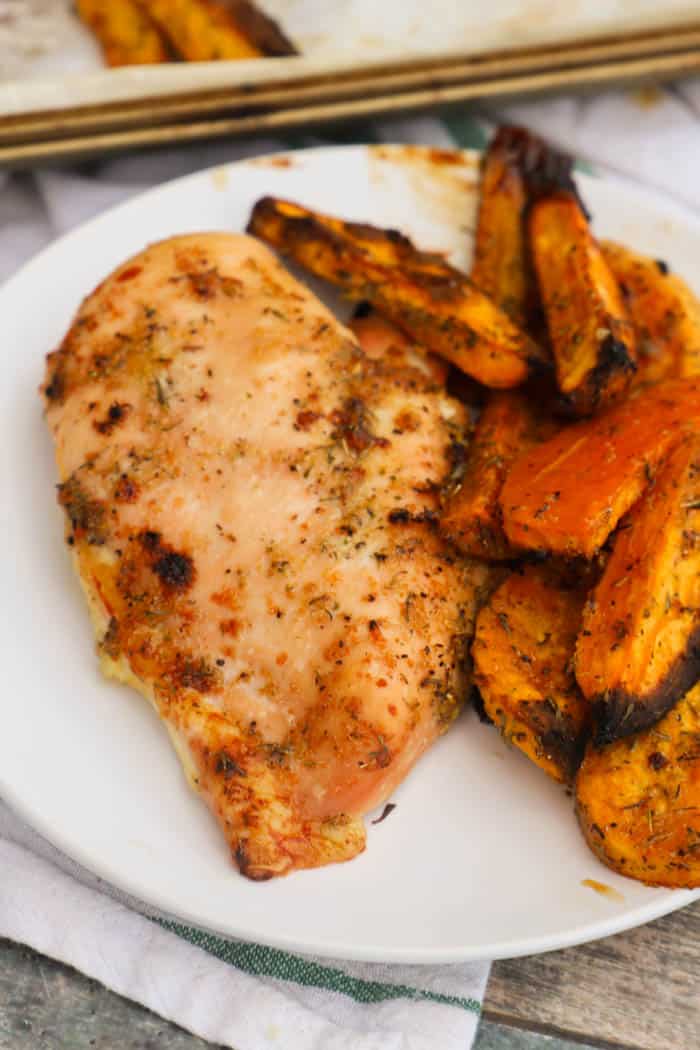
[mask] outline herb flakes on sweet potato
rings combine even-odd
[[[670,272],[666,264],[613,242],[601,242],[602,251],[624,294],[631,318],[638,334],[638,371],[634,384],[655,382],[670,378],[685,378],[700,375],[700,301],[681,277]]]
[[[579,692],[571,665],[586,592],[584,585],[572,586],[543,567],[530,566],[509,576],[498,588],[478,615],[472,651],[475,677],[486,713],[505,737],[555,780],[569,782],[574,775],[582,754],[588,727],[590,707]]]
[[[483,160],[478,219],[470,279],[508,313],[520,325],[525,326],[537,293],[529,257],[524,217],[528,199],[527,187],[521,161],[523,152],[530,140],[528,133],[518,128],[502,127],[493,138]]]
[[[512,462],[529,447],[552,432],[553,423],[539,417],[531,398],[519,391],[500,391],[491,393],[478,421],[466,457],[464,473],[457,485],[447,492],[440,520],[440,531],[465,554],[491,561],[513,558],[514,552],[504,533],[499,498],[506,475]]]
[[[652,726],[700,677],[700,436],[691,433],[672,451],[644,495],[622,521],[603,575],[586,605],[576,651],[576,673],[581,690],[595,707],[596,724],[595,739],[600,745]]]
[[[412,339],[485,385],[496,388],[510,388],[520,385],[531,375],[546,371],[550,365],[547,353],[464,275],[436,254],[418,251],[409,239],[395,231],[340,220],[287,201],[266,197],[255,204],[247,229],[318,276],[340,286],[351,299],[367,300],[381,313],[400,326]]]
[[[537,285],[531,257],[527,228],[527,215],[532,196],[538,193],[543,183],[574,188],[571,178],[573,159],[558,151],[527,129],[515,126],[501,126],[493,137],[483,158],[478,217],[470,279],[523,327],[542,325]]]
[[[700,887],[700,685],[695,685],[659,723],[639,734],[617,741],[600,749],[589,746],[576,780],[577,815],[587,843],[601,861],[617,872],[651,885],[681,888]]]
[[[628,388],[636,369],[636,338],[622,293],[590,228],[584,211],[576,195],[569,190],[556,189],[533,202],[529,217],[530,244],[555,360],[557,381],[564,409],[576,416],[590,415],[620,399]]]
[[[518,458],[506,478],[501,496],[505,534],[515,547],[572,556],[592,557],[647,486],[669,449],[682,438],[683,428],[696,428],[700,422],[700,379],[669,381],[646,389],[593,420],[576,423]]]

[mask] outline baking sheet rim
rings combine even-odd
[[[462,61],[473,65],[500,58],[506,63],[511,56],[526,54],[549,56],[577,48],[596,48],[644,45],[660,48],[665,40],[673,41],[670,46],[683,47],[683,38],[693,39],[700,30],[700,21],[679,21],[662,31],[648,27],[634,32],[590,34],[582,40],[551,40],[519,47],[515,43],[500,50],[475,51],[467,55],[462,51],[447,51],[433,55],[387,50],[379,56],[368,56],[359,61],[356,56],[328,53],[321,58],[295,57],[232,62],[186,63],[112,69],[39,80],[22,80],[0,84],[0,121],[11,118],[105,105],[143,101],[218,90],[244,94],[273,85],[287,86],[315,78],[343,78],[382,68],[399,72],[412,67],[439,68]]]
[[[361,100],[342,100],[338,103],[312,105],[293,110],[280,109],[261,116],[199,120],[185,124],[164,125],[28,143],[22,142],[0,147],[0,165],[15,166],[31,162],[92,156],[107,152],[180,142],[184,143],[228,135],[237,137],[331,122],[420,109],[483,97],[494,97],[515,92],[556,90],[633,79],[639,81],[653,77],[700,72],[700,50],[694,49],[689,52],[575,68],[556,72],[548,71],[524,77],[508,77],[501,81],[461,84],[442,89],[427,88]]]

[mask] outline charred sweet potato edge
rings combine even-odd
[[[448,264],[441,256],[417,250],[409,239],[393,230],[382,230],[365,224],[346,222],[315,212],[294,203],[267,197],[255,203],[247,230],[295,260],[311,272],[341,287],[350,298],[369,301],[380,312],[399,325],[409,336],[487,386],[504,389],[519,385],[532,375],[548,370],[548,355],[462,273]]]

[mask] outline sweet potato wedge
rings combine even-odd
[[[485,385],[498,388],[518,387],[532,373],[548,368],[547,354],[483,293],[439,255],[418,251],[408,239],[395,231],[340,220],[313,212],[296,204],[267,197],[256,202],[247,230],[296,260],[309,271],[341,287],[350,298],[368,300],[381,313],[400,326],[414,341],[444,358]]]
[[[495,134],[484,156],[480,193],[480,203],[470,279],[523,328],[533,323],[539,307],[539,297],[528,244],[526,217],[531,187],[538,184],[544,171],[549,180],[565,181],[570,176],[572,160],[549,146],[542,140],[525,129],[512,126],[502,126]]]
[[[571,190],[559,190],[543,196],[532,205],[529,217],[530,244],[555,360],[557,384],[561,393],[562,407],[575,416],[590,415],[620,399],[628,388],[636,369],[636,338],[621,291],[590,229],[582,206]]]
[[[700,301],[683,280],[670,272],[666,263],[635,252],[615,242],[602,242],[601,249],[624,294],[632,321],[638,336],[638,372],[634,380],[635,384],[656,382],[668,378],[685,378],[700,375]]]
[[[581,759],[587,733],[590,708],[579,692],[571,666],[586,590],[581,587],[568,587],[557,577],[543,568],[531,566],[509,576],[498,588],[478,616],[472,650],[475,678],[486,713],[506,737],[555,780],[570,783]]]
[[[499,391],[491,393],[478,421],[467,454],[462,476],[445,491],[439,530],[465,554],[491,561],[513,558],[515,553],[504,533],[499,499],[504,481],[510,465],[525,450],[552,433],[554,424],[538,416],[530,398],[519,391]]]
[[[699,683],[654,727],[600,749],[589,746],[576,780],[576,805],[578,818],[587,843],[599,859],[615,871],[650,885],[692,888],[700,886],[700,687]]]
[[[593,420],[576,423],[518,458],[506,478],[501,495],[505,534],[515,547],[573,556],[591,557],[604,543],[621,518],[638,499],[671,446],[680,439],[684,428],[697,428],[700,423],[700,379],[667,381],[642,391]]]
[[[282,32],[279,26],[248,0],[138,0],[142,9],[156,24],[178,54],[187,61],[231,60],[267,56],[283,56],[296,54],[295,48]]]
[[[530,139],[527,132],[519,128],[501,127],[492,140],[483,161],[478,219],[470,279],[521,326],[526,326],[537,292],[529,255],[524,219],[528,198],[526,180],[522,164],[522,155]]]
[[[369,308],[357,313],[347,325],[353,331],[366,355],[371,358],[378,359],[397,351],[402,353],[416,351],[424,358],[426,369],[438,385],[444,386],[448,376],[449,366],[436,355],[425,352],[409,339],[396,325]]]
[[[650,727],[700,678],[700,435],[688,434],[671,452],[642,498],[622,520],[603,574],[587,603],[576,648],[575,670],[581,690],[594,707],[596,744],[601,745]]]
[[[155,25],[140,7],[138,0],[112,0],[108,4],[102,0],[77,0],[76,7],[80,19],[95,34],[106,62],[110,67],[166,63],[169,57],[167,45]]]

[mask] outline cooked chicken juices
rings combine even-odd
[[[124,264],[86,299],[61,347],[49,356],[44,393],[61,479],[58,496],[67,514],[67,538],[91,609],[104,673],[130,683],[148,698],[166,723],[191,783],[214,811],[242,873],[257,880],[353,857],[365,847],[363,814],[385,800],[429,745],[451,724],[467,687],[466,650],[486,569],[456,556],[433,528],[438,484],[448,470],[451,446],[465,421],[462,405],[447,396],[419,351],[398,346],[379,359],[366,358],[351,334],[255,240],[241,235],[201,234],[161,242]]]

